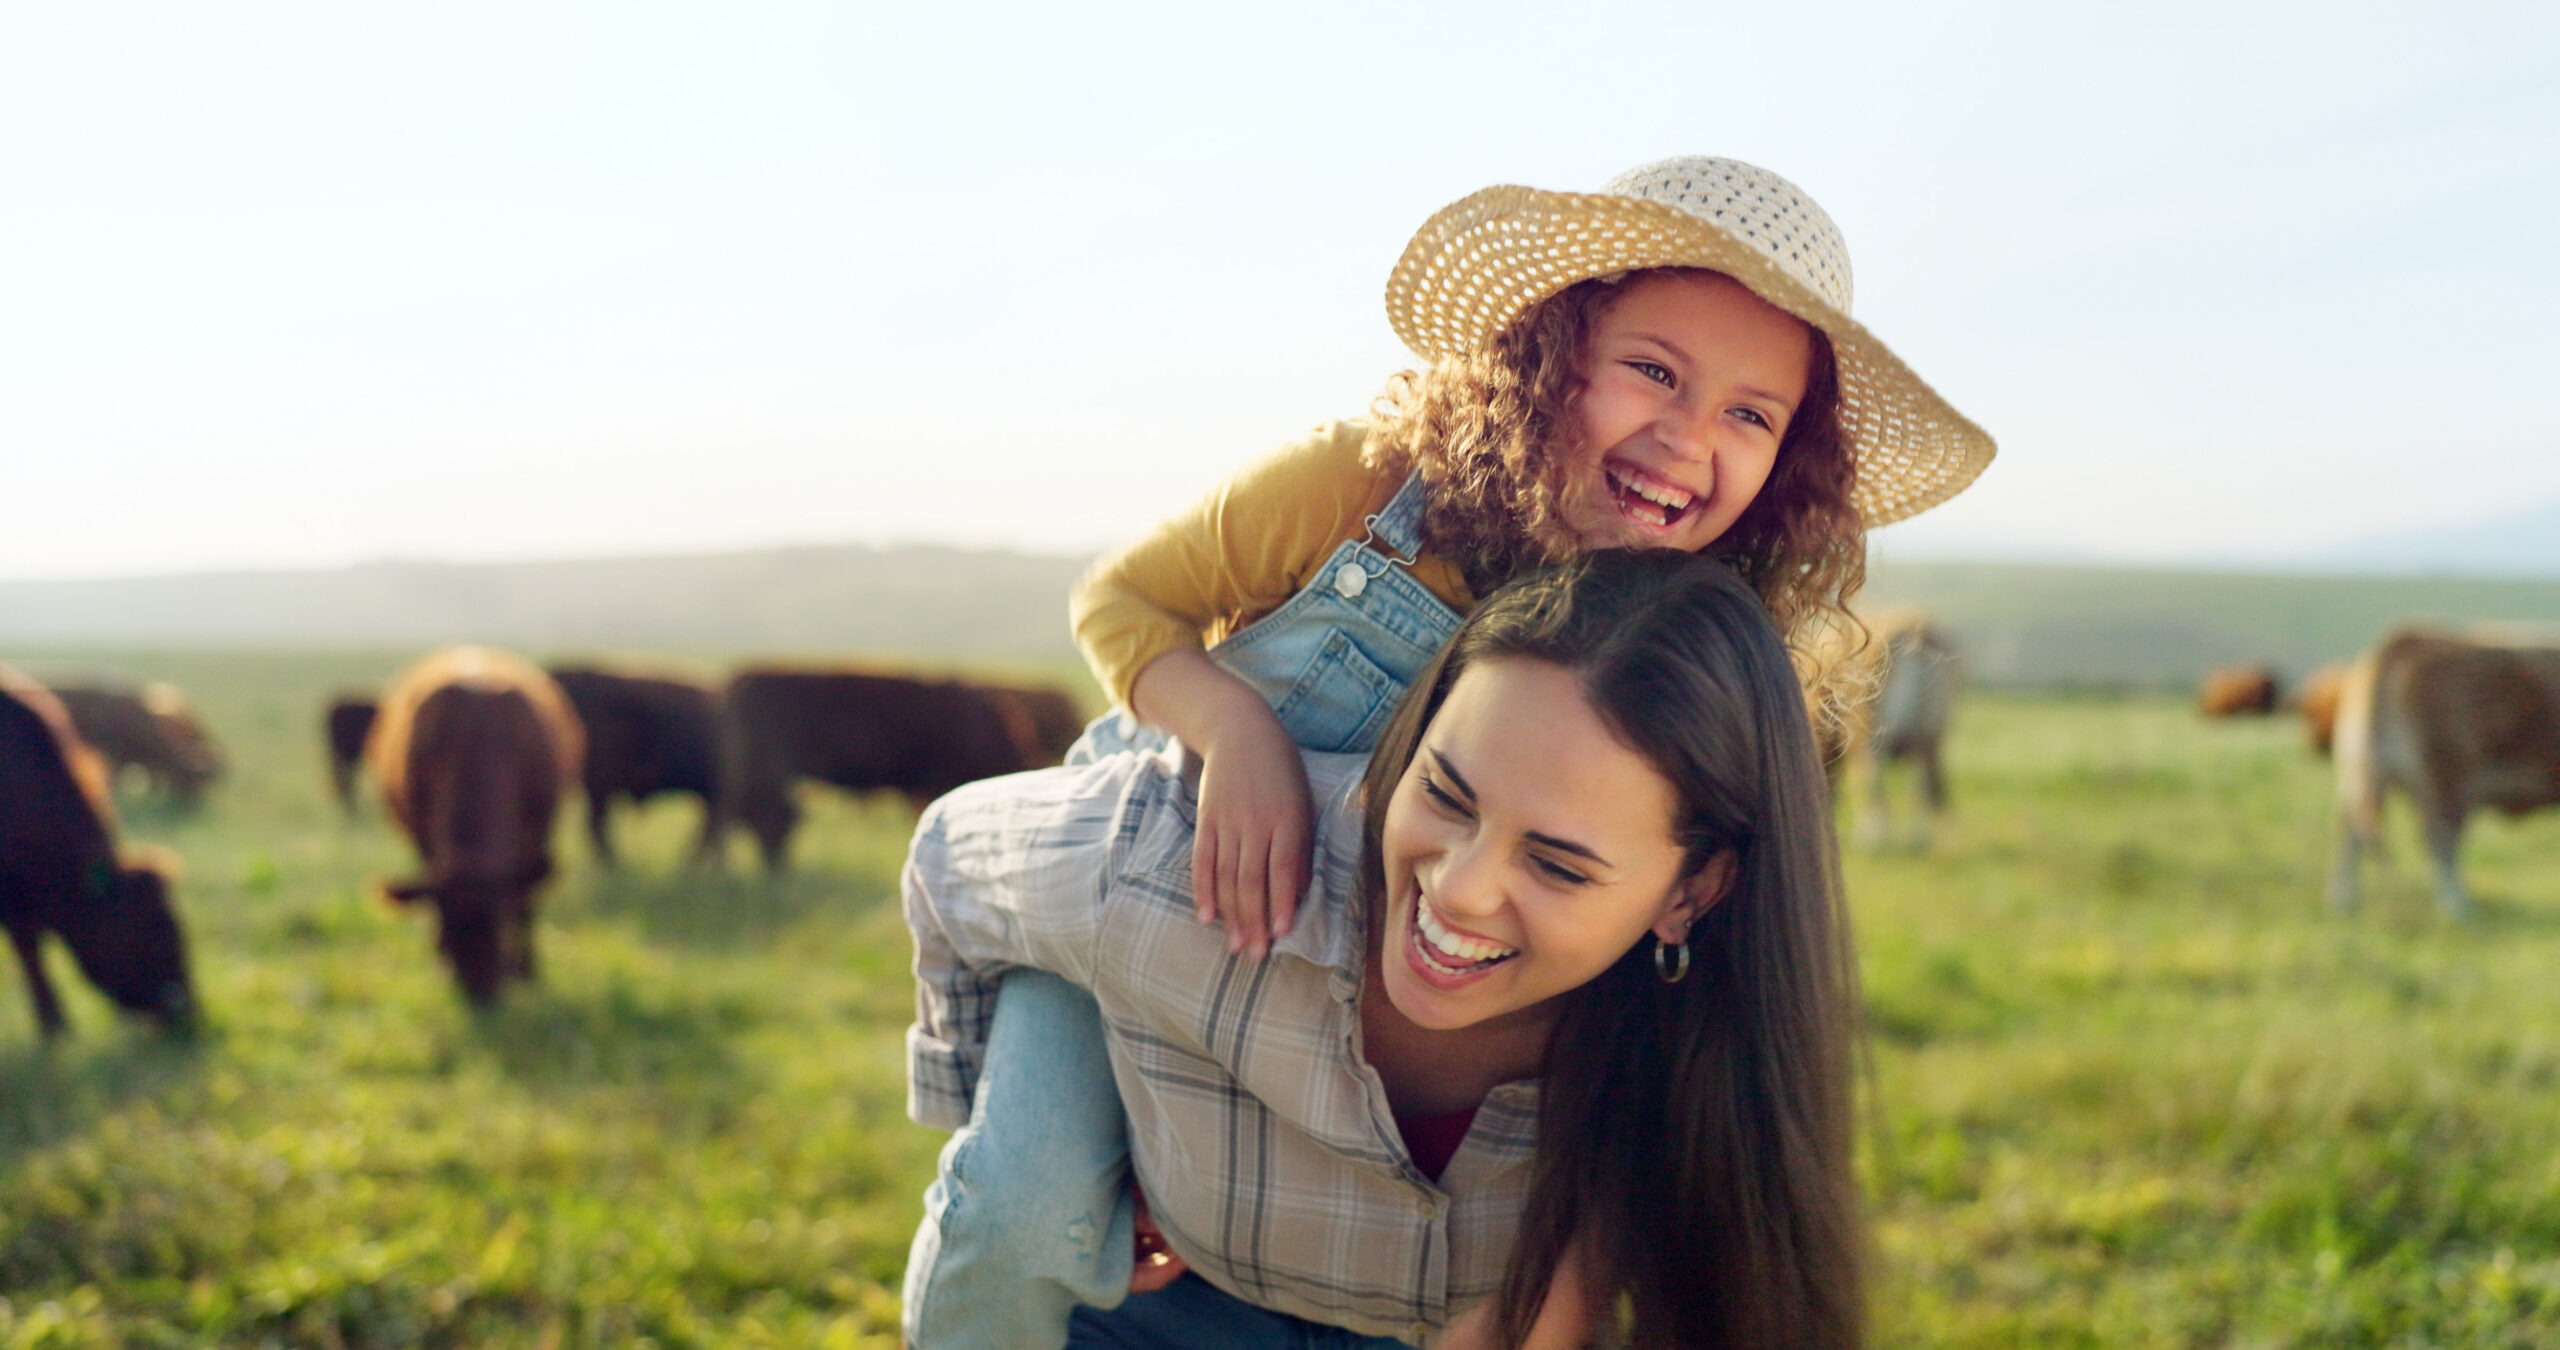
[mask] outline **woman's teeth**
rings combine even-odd
[[[1416,904],[1417,947],[1435,968],[1451,974],[1465,973],[1471,969],[1494,963],[1517,954],[1516,949],[1457,934],[1440,924],[1427,904]]]
[[[1605,470],[1606,478],[1621,508],[1626,514],[1658,526],[1669,525],[1685,515],[1695,499],[1694,494],[1676,487],[1645,482],[1623,475],[1615,470]]]

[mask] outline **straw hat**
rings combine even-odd
[[[1417,231],[1388,279],[1385,302],[1396,333],[1414,351],[1432,360],[1478,349],[1529,306],[1579,280],[1658,266],[1700,267],[1724,273],[1829,336],[1838,363],[1840,420],[1859,466],[1853,500],[1871,527],[1902,519],[1953,496],[1980,474],[1996,453],[1990,437],[1936,394],[1877,338],[1849,317],[1852,286],[1848,254],[1836,225],[1810,198],[1778,175],[1736,160],[1700,156],[1664,160],[1627,171],[1595,193],[1554,192],[1512,185],[1484,188],[1440,210]]]

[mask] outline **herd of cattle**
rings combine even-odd
[[[704,814],[694,860],[717,866],[732,826],[750,831],[768,870],[783,869],[798,816],[792,789],[801,780],[900,794],[917,807],[966,781],[1056,762],[1082,729],[1076,704],[1061,690],[827,667],[749,666],[720,683],[588,665],[541,668],[502,651],[463,646],[430,653],[373,694],[335,698],[322,713],[332,790],[351,813],[366,778],[419,856],[417,875],[383,885],[389,899],[436,909],[439,950],[466,998],[485,1005],[534,972],[533,899],[552,872],[551,827],[570,788],[583,788],[597,858],[614,862],[608,821],[614,806],[673,792],[698,798]],[[22,962],[43,1033],[61,1032],[64,1015],[38,956],[44,934],[56,935],[88,978],[121,1007],[189,1025],[195,1005],[164,857],[116,851],[113,782],[128,773],[190,805],[223,769],[217,747],[174,689],[45,688],[0,666],[0,914]]]
[[[2226,668],[2209,674],[2200,690],[2200,712],[2213,717],[2272,713],[2288,702],[2301,710],[2312,747],[2335,762],[2335,845],[2327,893],[2334,908],[2351,910],[2358,904],[2362,856],[2379,846],[2383,802],[2394,791],[2408,798],[2419,819],[2440,907],[2452,917],[2468,916],[2473,906],[2456,867],[2461,837],[2470,815],[2487,808],[2515,816],[2560,803],[2560,631],[2481,625],[2462,632],[2410,627],[2393,632],[2350,664],[2323,668],[2285,699],[2273,670],[2260,666]]]
[[[718,866],[733,828],[750,832],[768,871],[786,866],[800,780],[900,794],[917,807],[966,781],[1056,762],[1080,731],[1081,714],[1063,691],[828,667],[747,666],[720,683],[582,664],[544,669],[502,652],[463,646],[428,655],[375,694],[337,698],[323,712],[332,790],[351,813],[366,777],[420,856],[419,874],[383,887],[391,899],[435,906],[439,949],[467,999],[488,1004],[509,980],[533,975],[533,898],[551,872],[553,821],[572,785],[583,791],[594,854],[611,866],[613,806],[675,792],[701,801],[695,862]],[[192,1024],[196,1009],[165,853],[117,849],[113,783],[130,777],[182,804],[194,803],[224,769],[218,746],[175,688],[44,687],[0,665],[0,915],[24,970],[40,1031],[59,1034],[65,1017],[38,955],[47,932],[61,940],[84,975],[118,1005],[179,1029]],[[2328,895],[2339,910],[2355,906],[2361,855],[2376,845],[2384,797],[2405,794],[2418,812],[2442,908],[2459,917],[2472,907],[2455,865],[2464,822],[2483,807],[2516,814],[2560,803],[2560,635],[2482,629],[2460,632],[2405,629],[2289,692],[2268,667],[2217,669],[2201,685],[2198,708],[2212,718],[2300,709],[2314,749],[2335,759],[2337,842]],[[1922,618],[1870,617],[1867,640],[1842,656],[1864,696],[1824,730],[1836,784],[1860,786],[1862,837],[1879,844],[1891,836],[1885,769],[1909,764],[1920,808],[1907,833],[1920,844],[1947,803],[1942,748],[1963,675],[1955,644]]]

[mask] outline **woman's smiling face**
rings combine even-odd
[[[1378,956],[1382,988],[1398,1013],[1421,1028],[1506,1027],[1553,1017],[1550,1001],[1598,976],[1650,931],[1679,941],[1726,874],[1720,864],[1683,879],[1684,850],[1674,836],[1675,790],[1646,758],[1625,744],[1589,703],[1576,673],[1540,659],[1507,657],[1481,660],[1460,674],[1426,730],[1387,807],[1380,845],[1386,891]]]

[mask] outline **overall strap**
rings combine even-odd
[[[1422,478],[1417,470],[1410,474],[1384,508],[1366,520],[1370,538],[1383,545],[1402,562],[1409,564],[1421,551],[1419,521],[1427,496]]]

